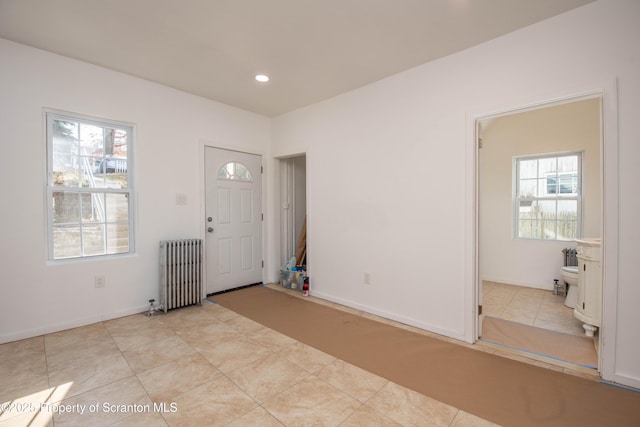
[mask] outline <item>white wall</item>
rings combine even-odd
[[[469,114],[494,112],[574,94],[587,86],[597,89],[605,82],[618,81],[619,191],[619,254],[617,270],[618,286],[617,325],[608,325],[615,332],[614,359],[606,362],[613,369],[606,376],[629,385],[640,386],[640,341],[638,335],[640,290],[636,269],[640,232],[637,223],[640,195],[636,188],[640,180],[638,135],[640,131],[640,66],[638,42],[640,38],[640,2],[633,0],[599,1],[468,50],[407,71],[352,92],[274,119],[272,127],[272,155],[284,156],[300,152],[307,152],[309,258],[311,293],[463,340],[472,335],[473,277],[465,272],[465,264],[473,255],[470,220],[473,216],[468,183],[469,149],[473,135],[468,130]],[[371,273],[372,285],[363,285],[363,272]]]
[[[0,39],[0,179],[3,185],[0,219],[0,290],[0,343],[145,310],[150,298],[158,298],[159,240],[202,236],[201,199],[202,189],[201,152],[204,140],[223,147],[263,154],[268,152],[270,122],[267,118],[104,69],[30,48]],[[43,111],[44,107],[134,123],[136,128],[135,152],[138,254],[127,257],[52,264],[47,262],[45,205],[46,149]],[[105,274],[106,288],[94,288],[94,275]],[[187,206],[176,206],[175,197],[178,193],[187,195]]]
[[[582,207],[583,237],[601,237],[600,98],[585,99],[484,120],[482,127],[482,148],[479,153],[479,260],[481,280],[553,290],[554,279],[561,279],[560,270],[564,260],[562,248],[575,247],[575,242],[514,239],[513,208],[513,158],[517,156],[535,155],[547,153],[583,152],[583,200]]]

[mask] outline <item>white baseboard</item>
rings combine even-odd
[[[102,321],[110,320],[131,315],[138,314],[149,310],[149,305],[139,305],[141,306],[133,307],[109,313],[102,314]]]
[[[132,307],[114,312],[97,315],[79,319],[72,320],[25,330],[0,336],[0,344],[6,343],[39,336],[88,325],[100,322],[143,312],[149,308],[146,304],[141,306]]]
[[[461,332],[443,328],[403,316],[396,313],[389,312],[364,305],[315,290],[313,290],[311,294],[316,297],[339,304],[352,308],[390,320],[398,322],[406,325],[415,327],[426,331],[458,340],[465,341],[464,331]]]
[[[548,290],[553,290],[553,283],[550,284],[548,283],[543,284],[510,279],[506,278],[484,277],[480,280],[487,281],[504,284],[511,285],[526,287],[537,289]]]
[[[640,392],[640,379],[638,378],[623,375],[616,373],[612,379],[606,381],[612,383],[612,386],[619,386],[623,388],[628,387],[635,389],[634,392]]]

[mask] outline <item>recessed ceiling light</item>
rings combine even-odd
[[[255,76],[255,80],[261,83],[265,83],[269,81],[270,79],[267,75],[263,74],[258,74],[256,75]]]

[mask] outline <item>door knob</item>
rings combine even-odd
[[[214,228],[212,227],[208,227],[207,231],[210,233],[214,231]]]

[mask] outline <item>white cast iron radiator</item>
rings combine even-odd
[[[161,306],[165,313],[169,310],[202,303],[202,239],[185,239],[183,240],[168,240],[160,242],[160,263],[161,267],[160,282],[160,290]]]

